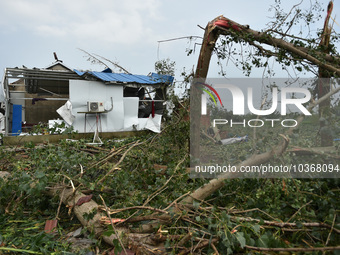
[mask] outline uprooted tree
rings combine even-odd
[[[11,171],[0,183],[0,189],[7,198],[0,196],[4,214],[15,214],[20,202],[28,206],[36,206],[39,201],[29,201],[30,197],[39,196],[41,192],[56,199],[52,202],[47,199],[39,203],[54,203],[58,208],[56,219],[61,218],[61,202],[67,206],[69,214],[74,214],[87,230],[110,245],[121,249],[124,255],[129,248],[138,254],[200,254],[204,253],[227,254],[249,250],[268,252],[277,251],[299,252],[328,251],[339,250],[338,242],[340,231],[338,217],[338,183],[334,180],[306,182],[299,180],[228,180],[229,176],[224,176],[208,181],[199,179],[193,180],[188,177],[189,147],[188,135],[189,125],[182,116],[189,114],[187,102],[179,102],[183,111],[174,113],[172,119],[160,134],[119,142],[107,141],[103,148],[97,148],[81,143],[63,142],[56,146],[44,145],[39,149],[32,145],[7,151],[15,154],[14,159],[18,158],[17,153],[24,153],[16,165],[7,157],[1,156],[2,168]],[[289,34],[295,22],[305,17],[307,22],[312,22],[314,17],[308,12],[303,15],[297,4],[286,15],[276,6],[277,21],[272,23],[269,29],[259,32],[221,16],[209,22],[206,28],[198,64],[194,78],[206,78],[211,55],[215,50],[220,58],[232,57],[233,53],[226,50],[232,43],[240,43],[254,48],[250,55],[244,58],[243,69],[247,73],[252,66],[268,68],[268,59],[273,57],[284,66],[292,65],[299,70],[321,70],[329,76],[338,77],[340,73],[340,58],[330,40],[326,52],[318,37],[310,40]],[[233,157],[239,157],[237,167],[262,164],[286,154],[294,129],[290,129],[272,143],[244,158],[240,156],[236,148]],[[330,96],[340,91],[340,87],[331,89],[309,104],[309,110],[327,100]],[[321,158],[330,157],[332,162],[338,162],[339,155],[322,153]],[[0,246],[7,247],[0,233]],[[193,131],[200,135],[200,130],[193,124]],[[302,116],[297,119],[299,126],[303,120]],[[219,37],[221,45],[215,46]],[[285,200],[285,206],[281,205],[281,200]],[[53,175],[47,171],[57,171]]]

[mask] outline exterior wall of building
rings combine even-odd
[[[50,99],[59,99],[55,97],[50,97],[40,96],[36,94],[28,94],[28,92],[24,98],[33,98],[31,99],[25,99],[25,122],[29,125],[34,125],[40,123],[48,123],[48,120],[56,119],[60,118],[60,117],[56,110],[66,103],[67,100],[47,100]],[[65,95],[66,99],[69,95]]]

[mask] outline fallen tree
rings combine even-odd
[[[334,217],[333,222],[312,221],[310,218],[303,222],[299,216],[306,208],[311,209],[312,203],[301,204],[296,212],[287,219],[281,217],[256,208],[242,210],[235,208],[222,197],[218,200],[227,202],[219,206],[209,201],[209,196],[199,199],[191,187],[186,192],[183,183],[183,175],[185,183],[191,185],[186,172],[186,157],[179,158],[175,165],[167,164],[169,169],[158,170],[138,168],[138,172],[130,172],[127,178],[132,184],[137,182],[135,177],[139,175],[140,187],[131,190],[143,190],[143,180],[162,178],[160,182],[145,193],[142,200],[136,200],[135,204],[129,205],[139,194],[130,193],[130,199],[122,198],[112,198],[110,194],[121,193],[125,190],[119,185],[125,169],[129,169],[129,165],[136,155],[140,155],[150,146],[149,150],[155,151],[154,146],[160,147],[156,140],[165,138],[169,135],[174,138],[171,134],[164,133],[145,140],[153,143],[128,142],[124,145],[116,147],[114,151],[110,150],[93,151],[93,155],[100,154],[97,160],[102,165],[95,165],[94,169],[86,167],[93,165],[94,161],[83,162],[82,172],[79,165],[74,170],[56,174],[48,173],[54,180],[49,186],[44,180],[45,176],[39,174],[34,170],[39,166],[37,161],[33,161],[34,167],[23,171],[29,173],[29,179],[23,179],[21,172],[11,171],[12,178],[7,174],[6,184],[0,181],[0,188],[2,192],[15,186],[19,188],[12,201],[6,201],[7,214],[8,216],[22,204],[35,203],[38,197],[47,192],[51,196],[57,198],[54,204],[58,205],[60,200],[64,205],[57,214],[60,223],[73,215],[77,218],[89,233],[117,249],[121,248],[124,255],[124,249],[128,252],[132,250],[138,254],[168,254],[172,252],[179,254],[199,253],[208,250],[222,252],[220,245],[229,239],[230,245],[228,249],[241,252],[247,249],[272,249],[260,246],[253,248],[255,244],[244,229],[250,228],[257,233],[259,239],[266,243],[263,233],[280,230],[283,236],[287,233],[298,233],[302,235],[316,233],[325,233],[330,236],[329,240],[333,240],[340,233],[339,225]],[[93,186],[85,181],[93,179],[91,175],[101,170],[108,158],[112,159],[103,170],[98,180],[105,176],[103,182]],[[267,153],[281,153],[288,146],[288,139],[283,137],[282,146]],[[30,187],[28,195],[19,196],[27,182]],[[34,150],[28,149],[26,152],[29,160],[33,158],[35,154]],[[340,248],[333,245],[325,245],[324,250],[335,250]],[[41,153],[47,149],[50,156],[54,147],[40,147]],[[3,248],[13,249],[6,239]],[[285,189],[295,197],[291,185]],[[138,158],[134,163],[142,162],[145,158]],[[279,182],[270,187],[272,193]],[[234,203],[232,197],[237,195],[231,192],[230,202]],[[68,147],[62,147],[57,152],[65,151]],[[242,193],[249,192],[254,193],[250,190],[243,189]],[[205,194],[210,193],[210,197],[214,197],[211,190]],[[277,243],[275,247],[286,247]],[[87,154],[80,146],[79,151]],[[173,131],[178,131],[178,123]],[[296,251],[301,251],[305,248],[300,247]],[[55,186],[56,176],[59,184]],[[78,147],[73,145],[72,152]],[[234,180],[236,185],[243,184]],[[53,204],[52,200],[49,199],[49,204]],[[119,151],[115,156],[109,156]],[[180,189],[181,195],[176,195]],[[170,195],[172,200],[166,200]],[[218,230],[223,230],[224,236]],[[27,201],[31,196],[32,202]],[[191,202],[185,199],[190,197]],[[147,153],[151,158],[153,154]],[[21,182],[21,187],[16,185]],[[223,190],[222,194],[228,195]],[[236,187],[230,187],[232,191]],[[183,203],[182,198],[187,202]],[[120,205],[124,201],[124,206]],[[220,189],[224,188],[223,184]]]

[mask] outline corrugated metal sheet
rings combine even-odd
[[[96,78],[105,82],[114,83],[133,83],[149,85],[164,84],[171,85],[174,79],[174,77],[167,75],[161,75],[153,73],[150,73],[152,74],[147,76],[145,75],[137,75],[121,73],[114,73],[102,72],[90,71],[84,72],[76,70],[74,70],[79,76],[83,76],[90,75]]]
[[[158,82],[163,83],[172,84],[174,80],[174,77],[169,75],[162,75],[155,73],[151,73],[151,79],[152,79]]]

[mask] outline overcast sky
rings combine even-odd
[[[54,62],[53,51],[69,67],[77,69],[89,69],[101,71],[102,67],[97,65],[91,65],[78,48],[100,55],[117,62],[133,74],[147,74],[154,71],[154,64],[156,60],[168,58],[176,62],[177,74],[184,67],[191,70],[198,60],[199,46],[196,47],[196,53],[188,58],[186,50],[190,45],[189,40],[181,40],[158,44],[158,41],[185,36],[203,36],[204,31],[196,25],[205,27],[208,22],[219,15],[223,15],[242,24],[249,24],[252,29],[263,29],[272,14],[268,10],[275,0],[245,0],[241,1],[221,0],[211,1],[189,0],[67,0],[0,0],[0,36],[1,40],[0,55],[0,78],[5,67],[20,67],[24,65],[30,68],[35,67],[46,67]],[[333,18],[339,12],[340,2],[334,2]],[[215,76],[215,69],[216,65],[212,64],[210,75]],[[322,5],[327,8],[328,0],[321,0]],[[288,2],[290,7],[299,1],[283,1]],[[335,30],[339,33],[340,25],[335,25]]]

